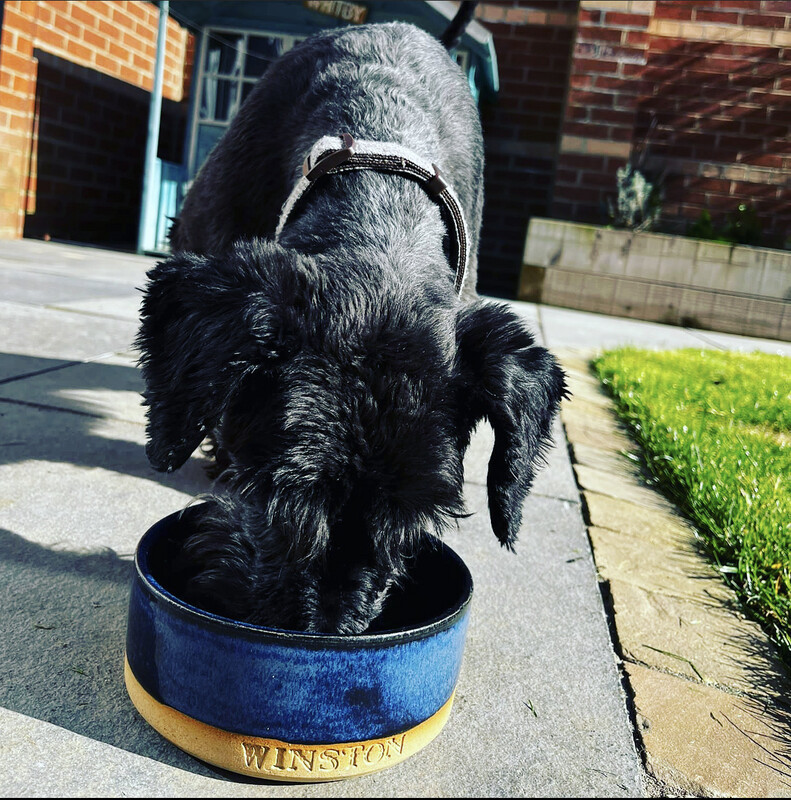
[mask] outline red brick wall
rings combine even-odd
[[[477,10],[477,18],[493,34],[499,67],[500,91],[495,103],[480,102],[486,149],[485,199],[478,286],[483,293],[509,297],[514,296],[529,217],[548,214],[551,196],[559,129],[562,118],[576,13],[577,0],[534,0],[530,2],[511,2],[481,3]]]
[[[730,0],[678,4],[661,0],[656,5],[652,35],[649,39],[644,94],[639,103],[635,132],[636,141],[645,137],[646,164],[655,175],[665,174],[662,228],[684,232],[690,220],[698,219],[704,208],[709,210],[715,224],[722,224],[741,202],[752,203],[762,222],[762,244],[782,247],[791,233],[791,194],[788,189],[791,166],[791,2],[753,2]],[[719,36],[711,38],[716,22]],[[681,24],[675,36],[672,23]]]
[[[646,62],[647,28],[652,16],[645,11],[650,5],[636,6],[644,13],[634,13],[632,3],[610,3],[606,9],[580,7],[572,60],[566,109],[561,129],[562,136],[551,212],[553,216],[579,221],[606,222],[607,200],[613,196],[616,170],[627,162],[633,136],[636,108],[644,88],[640,78]]]
[[[139,88],[41,51],[38,55],[36,91],[35,171],[38,176],[35,192],[28,192],[24,229],[24,237],[56,239],[132,249],[136,246],[149,110],[149,93]],[[178,104],[164,100],[160,130],[159,156],[169,161],[181,161],[184,133],[184,116]]]
[[[791,230],[791,206],[788,184],[791,156],[791,3],[766,0],[700,0],[614,3],[610,0],[582,0],[551,213],[560,218],[599,223],[608,222],[608,199],[615,200],[615,170],[629,159],[662,187],[663,202],[659,230],[684,233],[706,208],[717,226],[721,226],[742,202],[753,205],[762,223],[762,245],[783,247]]]
[[[52,0],[7,0],[4,5],[2,36],[0,43],[0,238],[21,236],[25,227],[25,215],[36,213],[36,194],[39,181],[50,181],[64,177],[40,172],[45,165],[40,156],[36,131],[42,122],[36,115],[45,96],[57,103],[57,94],[44,94],[39,85],[39,51],[66,62],[83,67],[93,73],[113,79],[118,83],[149,92],[152,85],[158,15],[158,8],[151,3],[128,0],[106,0],[59,2]],[[164,96],[177,102],[183,99],[185,57],[188,37],[186,30],[170,19],[165,69]],[[72,143],[76,128],[85,127],[87,136],[92,126],[104,124],[102,118],[118,111],[118,103],[107,108],[98,103],[94,107],[98,116],[78,123],[61,120],[64,145]],[[78,184],[67,183],[74,199],[90,188],[87,180]],[[73,109],[74,97],[72,93],[63,103]],[[52,114],[61,114],[53,106]]]
[[[515,295],[529,217],[547,215],[582,221],[607,222],[607,200],[615,198],[615,171],[629,159],[642,160],[644,171],[664,184],[664,203],[660,229],[682,232],[707,207],[718,224],[741,202],[753,203],[761,216],[765,245],[783,245],[791,228],[788,176],[791,169],[791,2],[784,0],[495,0],[479,4],[477,18],[494,34],[502,88],[495,102],[480,102],[486,149],[486,198],[479,273],[481,291],[502,296]],[[66,186],[73,202],[97,203],[112,230],[120,230],[121,218],[135,216],[145,102],[152,80],[158,10],[152,3],[133,0],[74,2],[8,0],[5,5],[0,56],[0,237],[28,235],[88,236],[65,226],[68,210],[61,201]],[[169,20],[165,96],[173,103],[165,111],[163,156],[178,160],[177,144],[183,110],[176,106],[186,97],[194,42],[173,19]],[[134,154],[123,165],[118,150]]]

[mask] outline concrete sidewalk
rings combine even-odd
[[[25,240],[0,242],[0,327],[3,333],[0,361],[0,719],[0,794],[6,796],[641,796],[658,791],[646,779],[599,588],[577,487],[560,421],[555,428],[556,445],[527,502],[518,556],[502,551],[491,532],[486,507],[485,476],[492,438],[486,426],[477,433],[466,459],[466,494],[470,516],[447,541],[467,561],[476,582],[471,624],[454,710],[441,737],[402,765],[354,781],[312,785],[263,784],[213,770],[165,741],[137,715],[123,688],[122,665],[131,559],[138,539],[151,524],[211,487],[198,456],[171,477],[153,473],[145,458],[141,382],[130,345],[137,329],[138,288],[154,259],[95,249]],[[697,346],[791,351],[791,346],[514,302],[550,349],[594,348],[629,343],[651,347]]]

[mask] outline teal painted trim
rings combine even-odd
[[[485,62],[485,67],[484,72],[489,82],[489,89],[494,93],[498,93],[500,88],[499,79],[499,73],[497,57],[493,39],[491,37],[487,44],[488,53]]]
[[[480,93],[476,80],[477,72],[477,66],[474,62],[468,69],[467,75],[469,87],[475,101],[478,102]]]
[[[145,251],[147,242],[151,242],[156,237],[156,207],[158,203],[158,192],[153,190],[160,185],[159,176],[155,177],[158,168],[157,160],[164,76],[165,47],[167,34],[167,24],[169,9],[169,0],[164,0],[160,3],[154,81],[151,94],[143,182],[137,249],[141,253]],[[154,228],[150,228],[153,220]]]
[[[145,189],[141,205],[141,222],[137,248],[139,253],[152,252],[156,251],[157,223],[159,211],[159,200],[161,181],[161,173],[162,163],[160,159],[156,158],[152,167],[147,167],[144,179]]]
[[[306,36],[323,29],[341,27],[349,24],[342,20],[307,8],[301,2],[277,0],[223,0],[219,2],[204,0],[172,0],[170,6],[173,18],[198,33],[205,27],[226,27],[252,31],[262,29],[289,35]],[[379,0],[375,2],[363,2],[368,8],[366,24],[399,20],[412,23],[437,36],[445,29],[450,19],[429,3],[418,0]],[[487,96],[499,92],[499,76],[493,38],[486,29],[480,26],[487,35],[471,36],[468,31],[462,36],[461,47],[469,51],[472,63],[477,61],[479,70],[478,83]]]
[[[173,219],[177,216],[185,192],[186,168],[182,165],[156,159],[154,167],[149,176],[149,191],[143,211],[144,221],[144,233],[139,252],[163,254],[169,252],[170,247],[168,236]]]
[[[154,252],[165,253],[170,251],[169,233],[173,220],[177,217],[185,193],[186,169],[184,165],[158,160],[160,167],[160,183],[156,216],[156,236],[154,244]]]

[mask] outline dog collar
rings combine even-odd
[[[466,224],[462,208],[456,195],[435,164],[428,162],[406,147],[393,143],[360,140],[356,142],[350,134],[344,133],[341,138],[328,136],[322,138],[315,143],[303,164],[303,175],[296,184],[282,208],[275,234],[276,243],[289,217],[300,198],[324,175],[363,170],[372,170],[402,175],[418,182],[439,206],[449,233],[452,264],[455,268],[455,289],[460,295],[466,278],[468,257],[468,238]]]

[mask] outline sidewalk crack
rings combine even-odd
[[[34,408],[40,410],[61,412],[98,419],[105,419],[107,418],[99,414],[63,407],[10,398],[6,398],[0,397],[0,403],[5,403]]]
[[[70,361],[62,364],[44,368],[27,373],[25,373],[0,380],[0,385],[4,385],[12,382],[38,376],[47,373],[86,363],[81,361]]]

